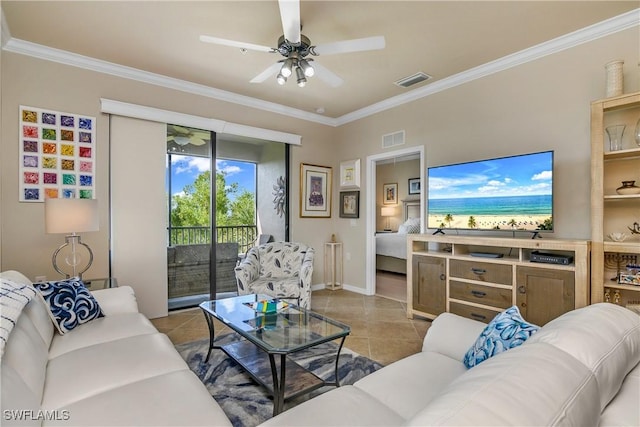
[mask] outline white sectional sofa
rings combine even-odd
[[[105,316],[81,325],[63,335],[56,333],[43,300],[35,296],[24,308],[6,342],[1,362],[1,391],[2,425],[127,426],[189,426],[193,425],[230,426],[229,420],[198,378],[188,367],[166,335],[159,333],[147,318],[139,313],[133,290],[128,286],[92,292]],[[0,274],[13,282],[32,285],[26,277],[16,271],[7,271]]]
[[[478,322],[447,313],[435,318],[424,340],[423,351],[387,366],[350,386],[342,386],[301,404],[263,423],[262,427],[285,426],[585,426],[640,426],[640,316],[614,304],[603,303],[572,311],[548,323],[520,346],[499,354],[469,369],[463,365],[463,357],[486,325]]]

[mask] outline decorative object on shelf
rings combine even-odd
[[[610,290],[609,288],[605,288],[604,291],[604,302],[611,302]]]
[[[359,218],[359,191],[347,191],[345,192],[340,192],[340,210],[339,214],[340,218]]]
[[[636,222],[634,222],[632,226],[633,227],[628,227],[630,231],[634,234],[640,234],[640,224]]]
[[[387,205],[390,204],[398,204],[398,183],[387,183],[383,185],[383,204]]]
[[[330,242],[332,243],[336,243],[337,242],[336,237],[336,235],[335,234],[331,234],[331,238]]]
[[[622,181],[622,186],[618,187],[616,190],[617,193],[621,195],[631,195],[640,194],[640,187],[639,187],[635,185],[635,180],[630,180],[628,181]]]
[[[96,119],[85,115],[81,115],[25,106],[20,106],[19,129],[19,202],[42,202],[47,198],[72,198],[93,199],[95,186]]]
[[[623,68],[624,60],[614,60],[605,64],[606,74],[606,98],[618,96],[623,94]]]
[[[638,119],[634,132],[634,139],[637,145],[640,146],[640,119]]]
[[[301,163],[300,204],[300,217],[331,218],[332,180],[332,168],[330,167]]]
[[[608,236],[612,241],[617,242],[622,242],[627,239],[628,235],[626,233],[622,233],[616,232],[614,233],[612,233],[608,234]]]
[[[408,179],[408,194],[420,194],[421,186],[421,182],[419,176],[418,178],[414,178]]]
[[[359,159],[346,161],[340,163],[340,186],[343,188],[350,188],[348,187],[356,188],[360,188],[360,158]]]
[[[93,254],[89,246],[82,242],[77,232],[83,232],[98,231],[99,227],[98,210],[98,204],[96,199],[68,199],[46,198],[45,203],[45,232],[49,234],[62,233],[70,233],[65,238],[65,243],[55,250],[52,256],[52,262],[55,270],[69,278],[76,277],[82,280],[82,275],[92,265]],[[71,275],[62,270],[57,260],[61,252],[65,262],[71,269]],[[88,259],[84,268],[80,267],[83,262],[82,258],[78,252],[78,246],[83,246],[88,254]]]
[[[614,125],[606,128],[606,131],[609,138],[610,144],[610,151],[617,151],[622,149],[622,139],[626,125]]]
[[[620,304],[621,295],[619,290],[615,290],[614,292],[613,303],[616,304]]]
[[[274,200],[273,198],[274,208],[278,216],[282,217],[285,211],[285,203],[286,195],[285,180],[281,175],[277,180],[276,184],[273,185],[273,190]]]

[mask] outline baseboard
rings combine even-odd
[[[364,295],[368,295],[366,289],[352,285],[346,284],[344,284],[342,289],[352,292]],[[324,283],[313,285],[311,287],[312,291],[322,290],[324,289],[328,289]]]

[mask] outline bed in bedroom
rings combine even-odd
[[[420,233],[420,200],[412,200],[410,201],[404,201],[404,223],[400,225],[397,232],[376,233],[376,269],[395,273],[406,274],[407,250],[407,234]]]

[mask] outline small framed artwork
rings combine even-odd
[[[339,216],[342,218],[359,218],[359,191],[346,191],[344,192],[340,192],[340,209]]]
[[[412,178],[408,180],[408,194],[418,194],[420,193],[421,185],[420,178]]]
[[[398,183],[388,183],[383,185],[383,205],[398,204]]]
[[[360,188],[360,158],[359,159],[346,161],[340,163],[340,186],[343,188],[350,188],[348,187],[356,188]]]
[[[301,163],[300,204],[300,217],[331,218],[331,200],[332,178],[332,168],[328,167]]]

